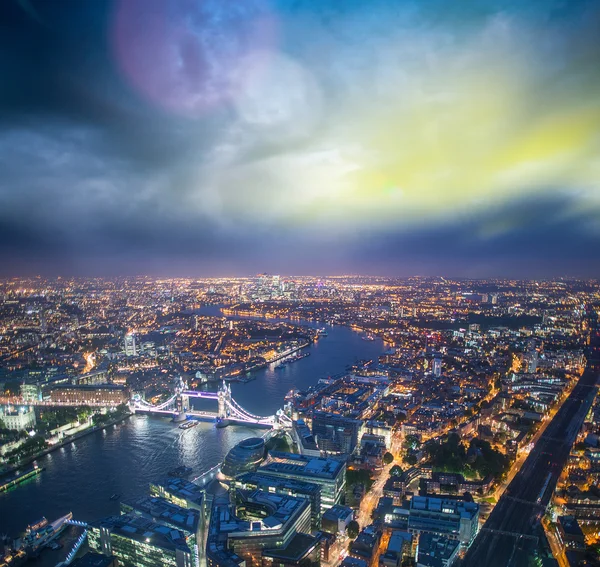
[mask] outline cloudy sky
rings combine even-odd
[[[0,274],[95,274],[223,275],[262,272],[301,274],[367,273],[393,275],[429,274],[459,276],[600,276],[600,3],[593,0],[197,0],[3,0],[0,11]]]

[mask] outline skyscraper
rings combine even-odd
[[[432,372],[435,377],[438,378],[441,376],[442,372],[442,359],[440,355],[436,354],[433,359],[432,364]]]
[[[133,333],[129,333],[125,335],[124,342],[124,347],[125,353],[127,357],[134,357],[138,355],[137,351],[136,338]]]

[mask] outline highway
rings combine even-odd
[[[462,563],[462,567],[519,567],[529,565],[529,555],[537,546],[538,536],[542,534],[540,521],[568,457],[573,444],[597,392],[596,385],[600,369],[600,336],[595,318],[592,326],[591,343],[588,355],[588,366],[569,396],[560,408],[532,450],[519,472],[511,482],[467,553]]]

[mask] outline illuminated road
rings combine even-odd
[[[545,521],[543,519],[542,524],[553,555],[559,564],[559,567],[570,567],[564,551],[557,538],[555,530]]]
[[[394,455],[395,459],[392,463],[384,466],[379,476],[371,487],[371,489],[362,499],[357,517],[357,521],[362,528],[368,525],[372,522],[372,514],[383,494],[383,489],[386,482],[389,477],[390,470],[394,465],[398,464],[403,435],[399,432],[395,432],[392,437],[390,452]]]
[[[585,373],[539,439],[523,465],[512,481],[494,509],[485,525],[466,555],[464,565],[470,566],[506,567],[512,565],[527,565],[529,555],[535,546],[537,539],[536,534],[543,511],[548,503],[558,478],[568,457],[572,445],[596,394],[597,369],[589,368]]]
[[[530,442],[534,447],[551,422],[558,411],[567,399],[573,388],[575,381],[572,382],[563,392],[556,406],[552,408],[547,417],[542,423],[538,431],[535,433]],[[506,480],[497,486],[493,495],[498,501],[500,498],[519,471],[526,460],[529,453],[522,450],[508,472]]]
[[[535,445],[519,472],[515,476],[467,553],[462,566],[504,567],[529,565],[529,559],[537,544],[540,527],[540,521],[569,455],[572,446],[595,397],[600,369],[600,332],[595,312],[590,311],[588,316],[591,324],[590,343],[586,353],[587,363],[586,369],[568,397],[557,412]]]

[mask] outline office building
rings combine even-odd
[[[150,483],[150,495],[162,498],[178,506],[195,510],[204,513],[204,491],[201,487],[182,478],[173,477],[169,477],[161,481]]]
[[[386,550],[379,556],[379,567],[401,567],[404,557],[412,557],[413,541],[413,536],[409,532],[398,530],[393,530],[389,538]]]
[[[561,545],[568,550],[581,552],[585,552],[585,537],[577,519],[572,516],[559,516],[557,519],[557,531],[558,539]]]
[[[310,501],[311,507],[311,525],[313,529],[318,529],[321,525],[321,486],[315,483],[283,478],[257,472],[244,474],[231,481],[231,487],[233,491],[238,489],[249,490],[259,489],[268,492],[283,495],[287,495],[306,498]]]
[[[363,422],[360,420],[349,418],[337,414],[326,412],[315,412],[312,421],[312,433],[320,450],[331,453],[352,453],[356,447],[362,434]]]
[[[124,338],[124,352],[127,357],[134,357],[138,355],[138,351],[136,341],[136,336],[132,333],[127,333]]]
[[[25,403],[41,401],[42,397],[41,387],[36,383],[23,383],[20,387],[20,393],[22,398]]]
[[[283,478],[293,479],[318,484],[321,488],[321,513],[336,504],[340,504],[345,491],[346,479],[346,463],[330,458],[314,457],[274,451],[270,453],[267,459],[257,471]]]
[[[207,563],[208,567],[230,567],[242,565],[259,567],[262,563],[262,550],[286,549],[297,533],[310,533],[311,518],[310,503],[306,498],[297,498],[290,496],[274,494],[259,490],[247,491],[239,489],[235,493],[235,505],[231,505],[228,498],[217,499],[212,511],[206,549]]]
[[[91,549],[108,556],[113,555],[117,558],[119,565],[126,567],[195,567],[197,559],[196,551],[191,549],[188,545],[187,540],[189,533],[174,529],[165,525],[134,514],[127,514],[119,516],[110,517],[88,524],[88,543]]]
[[[457,540],[429,533],[420,535],[419,542],[417,560],[417,567],[450,567],[456,563],[461,543]]]
[[[442,371],[442,358],[440,355],[436,355],[433,359],[432,364],[432,371],[433,375],[437,378],[441,377]]]
[[[303,420],[298,420],[293,422],[292,432],[292,436],[299,450],[300,454],[310,456],[321,457],[321,452],[310,429]]]
[[[322,530],[332,534],[345,533],[347,526],[354,518],[354,512],[350,507],[337,504],[327,510],[322,517]]]
[[[179,530],[190,535],[186,535],[186,542],[191,549],[198,547],[199,541],[199,534],[203,521],[203,515],[199,510],[182,507],[163,498],[150,496],[145,496],[132,501],[121,502],[120,506],[122,514],[129,514],[132,516],[139,516],[150,520],[159,519],[160,523],[175,530]]]
[[[108,556],[93,552],[87,552],[82,556],[75,559],[70,563],[70,567],[118,567],[118,562],[115,556]]]
[[[430,533],[444,536],[450,539],[457,539],[462,545],[469,546],[478,532],[479,505],[473,502],[467,502],[460,500],[432,497],[415,496],[410,501],[409,510],[408,531],[415,534]]]
[[[304,533],[297,533],[285,547],[280,547],[262,550],[262,567],[303,567],[319,565],[320,561],[320,538]]]

